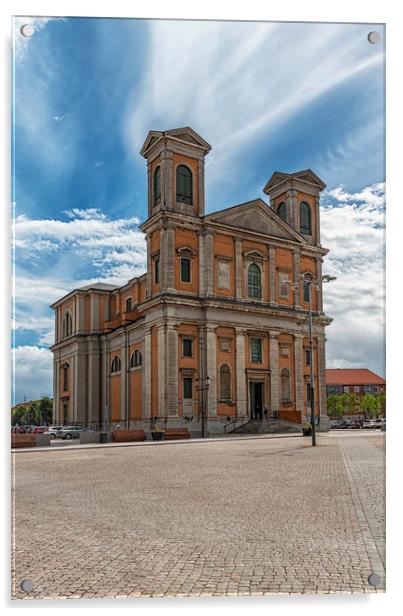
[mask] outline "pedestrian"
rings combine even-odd
[[[264,407],[264,417],[267,422],[268,416],[268,408],[266,407]]]

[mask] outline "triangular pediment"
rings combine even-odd
[[[281,186],[289,185],[294,180],[304,183],[319,191],[326,189],[326,184],[310,169],[306,169],[294,173],[274,172],[267,182],[263,190],[265,193],[270,195],[273,191]]]
[[[229,225],[240,230],[246,230],[263,234],[273,237],[277,237],[294,241],[304,242],[303,237],[286,223],[261,199],[256,200],[214,213],[206,217],[209,221],[222,224]]]
[[[146,139],[140,151],[141,156],[146,156],[150,149],[162,138],[171,137],[173,140],[192,145],[203,150],[204,154],[207,154],[211,149],[211,145],[190,127],[181,127],[183,128],[170,129],[166,131],[149,131]]]

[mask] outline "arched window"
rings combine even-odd
[[[111,373],[116,373],[121,371],[121,361],[119,356],[115,356],[112,362],[111,367]]]
[[[277,213],[280,218],[284,221],[286,222],[286,206],[284,202],[281,202],[278,207],[277,209]]]
[[[63,391],[68,391],[69,385],[69,364],[65,364],[63,367]]]
[[[177,202],[189,204],[193,203],[192,173],[188,167],[184,165],[178,165],[176,172],[176,198]]]
[[[252,263],[248,269],[248,297],[254,299],[261,299],[261,271],[258,265]]]
[[[311,235],[311,211],[309,205],[303,200],[300,204],[300,233]]]
[[[126,299],[126,312],[128,312],[132,311],[133,307],[133,301],[131,297],[130,297]]]
[[[154,201],[154,206],[158,205],[160,201],[161,195],[161,169],[159,165],[155,170],[154,175],[154,183],[153,187]]]
[[[72,335],[73,331],[72,315],[71,315],[70,311],[67,310],[64,314],[62,324],[62,337],[63,339],[68,337]]]
[[[289,401],[290,399],[290,373],[288,369],[285,368],[281,370],[281,400],[284,401]]]
[[[231,402],[231,374],[230,367],[226,364],[224,364],[220,367],[219,371],[220,397],[220,401],[225,402]]]
[[[130,362],[130,366],[131,368],[141,366],[142,364],[142,355],[140,351],[136,349],[132,355],[131,358]]]

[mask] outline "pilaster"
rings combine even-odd
[[[245,359],[245,334],[243,330],[236,328],[236,382],[237,416],[243,416],[247,415],[247,401],[246,382]]]
[[[177,326],[171,323],[167,323],[166,330],[166,411],[165,415],[172,416],[178,416],[178,335]]]
[[[210,297],[213,293],[214,283],[213,279],[214,275],[214,237],[212,231],[207,230],[205,236],[205,260],[206,282],[206,295]]]
[[[166,378],[165,373],[165,361],[166,355],[165,332],[165,324],[157,325],[158,355],[158,411],[157,413],[158,417],[167,416],[167,411],[165,393]]]
[[[276,297],[276,248],[273,246],[269,246],[269,303],[274,306],[277,306]]]
[[[279,375],[279,357],[278,332],[269,332],[270,340],[270,394],[271,410],[277,413],[280,409],[280,398]]]
[[[323,312],[323,293],[322,270],[322,258],[317,256],[316,261],[316,278],[318,283],[317,298],[317,304],[318,304],[317,308],[318,312]]]
[[[199,293],[201,297],[204,297],[206,293],[206,287],[205,266],[205,262],[206,258],[205,253],[205,236],[203,232],[204,231],[200,231],[198,235],[199,251]]]
[[[298,248],[293,251],[293,281],[295,285],[293,289],[294,295],[294,308],[301,309],[300,302],[300,277],[299,279],[300,271],[300,249]]]
[[[145,329],[144,350],[143,367],[144,372],[143,387],[143,396],[145,401],[144,410],[144,418],[148,420],[151,416],[151,365],[152,361],[151,352],[151,330],[149,326],[146,326]]]
[[[303,334],[294,334],[294,353],[295,375],[295,390],[296,410],[301,412],[301,417],[305,414],[304,403],[304,372],[303,368],[304,364],[303,339]]]
[[[215,326],[207,325],[207,375],[209,378],[208,405],[208,411],[207,413],[208,417],[213,417],[217,415],[217,360],[216,343],[217,345]]]
[[[242,276],[243,266],[242,245],[242,241],[240,238],[236,238],[235,243],[235,268],[236,290],[236,299],[242,299]]]

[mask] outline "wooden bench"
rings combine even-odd
[[[139,429],[135,430],[113,430],[113,442],[125,442],[142,441],[146,440],[146,436],[143,429]]]
[[[164,440],[175,440],[190,439],[190,433],[188,429],[186,428],[179,427],[177,428],[166,428],[165,431],[165,435]]]
[[[11,433],[11,447],[15,449],[16,448],[20,448],[35,447],[36,443],[35,434],[33,433]]]

